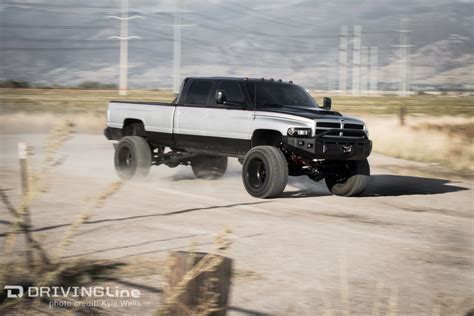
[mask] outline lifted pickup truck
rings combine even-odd
[[[190,164],[196,177],[200,178],[217,179],[226,172],[228,156],[238,158],[243,167],[242,177],[245,188],[250,195],[261,198],[276,197],[284,191],[289,176],[307,176],[316,182],[325,179],[328,188],[334,195],[353,196],[361,194],[369,183],[370,169],[367,160],[372,148],[364,122],[331,110],[331,98],[325,98],[321,107],[303,88],[290,82],[260,79],[211,77],[213,78],[188,78],[184,80],[177,98],[171,103],[110,101],[107,114],[107,127],[104,132],[107,139],[120,141],[115,146],[115,168],[120,178],[125,180],[147,176],[151,165],[164,165],[171,167]]]

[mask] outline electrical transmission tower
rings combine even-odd
[[[409,90],[410,90],[408,81],[409,75],[409,49],[413,45],[409,45],[408,38],[408,34],[412,31],[407,29],[406,28],[406,24],[407,20],[403,18],[400,22],[400,29],[396,31],[400,33],[400,45],[392,45],[399,48],[399,96],[407,96]]]
[[[121,5],[121,16],[107,16],[107,18],[117,19],[121,21],[121,29],[120,36],[112,36],[108,39],[120,39],[120,68],[119,91],[119,95],[127,96],[128,87],[128,40],[133,39],[141,39],[141,37],[135,36],[129,36],[128,27],[128,21],[134,19],[139,18],[144,19],[143,16],[136,15],[132,16],[128,16],[129,7],[128,4],[128,0],[122,0]]]
[[[360,91],[366,93],[368,89],[369,75],[369,48],[366,46],[362,46],[361,49],[361,53],[360,74]]]
[[[347,77],[348,49],[348,25],[341,25],[340,37],[339,58],[339,89],[342,93],[346,93],[347,89]]]
[[[376,93],[378,89],[378,48],[373,46],[370,47],[369,68],[369,89],[371,93]]]
[[[361,53],[361,25],[354,25],[353,46],[353,54],[352,77],[352,95],[360,95],[360,75]]]

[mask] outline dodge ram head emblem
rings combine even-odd
[[[342,145],[343,152],[346,153],[350,153],[352,150],[352,145]]]

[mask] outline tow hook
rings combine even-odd
[[[351,152],[352,152],[352,145],[342,145],[343,153],[347,154]]]

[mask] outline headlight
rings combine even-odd
[[[287,132],[288,136],[300,137],[309,136],[311,135],[311,129],[309,128],[296,128],[290,127]]]

